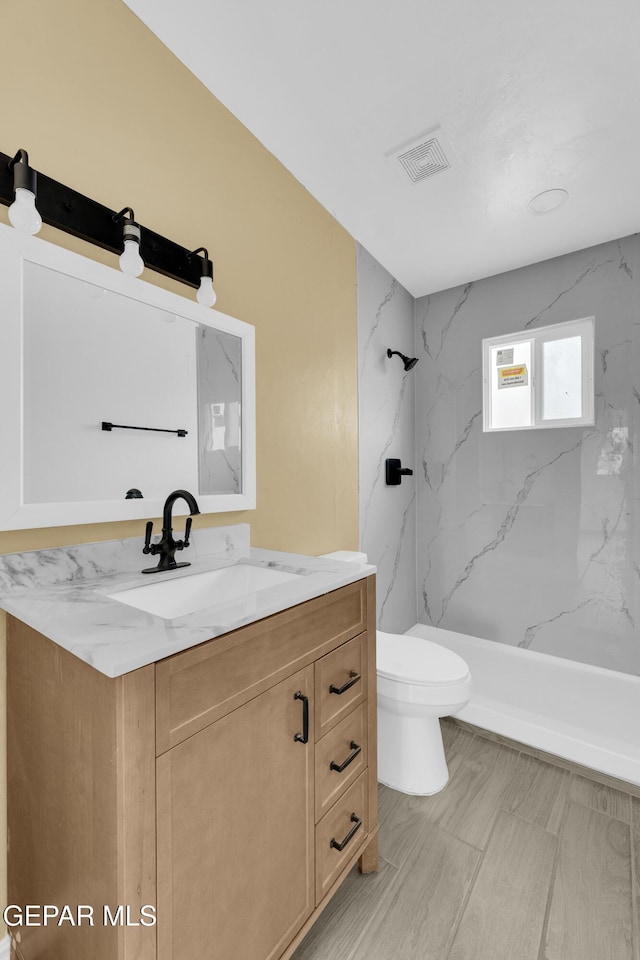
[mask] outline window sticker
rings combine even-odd
[[[526,363],[521,365],[500,367],[497,372],[498,374],[498,389],[501,389],[528,385],[528,371]]]
[[[496,351],[496,366],[512,365],[514,361],[514,348],[503,348]]]

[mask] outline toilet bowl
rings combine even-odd
[[[448,772],[439,722],[439,718],[455,714],[468,703],[472,692],[472,682],[468,666],[462,657],[444,647],[423,638],[377,631],[378,771],[378,781],[406,794],[430,795],[441,791],[448,781]],[[330,559],[367,563],[366,554],[346,551],[323,555]]]
[[[472,684],[468,666],[460,656],[437,644],[419,637],[392,634],[377,631],[378,762],[378,778],[380,782],[404,793],[429,796],[442,790],[448,781],[448,771],[438,718],[454,714],[463,708],[471,698]]]

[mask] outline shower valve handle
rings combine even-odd
[[[401,460],[396,458],[389,458],[385,460],[386,470],[386,485],[400,485],[402,476],[409,476],[413,475],[413,470],[409,468],[403,468],[401,465]]]

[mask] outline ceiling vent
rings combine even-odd
[[[411,183],[418,183],[427,179],[450,168],[452,164],[453,154],[450,146],[446,139],[442,130],[438,127],[403,145],[389,154],[388,157],[405,180],[408,178]]]

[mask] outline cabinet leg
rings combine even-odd
[[[366,874],[377,871],[379,863],[378,852],[378,832],[374,836],[369,842],[359,859],[359,869],[362,874]]]

